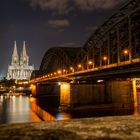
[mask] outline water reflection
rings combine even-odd
[[[30,122],[37,122],[41,121],[37,115],[31,110],[30,106],[30,102],[28,97],[24,96],[0,96],[0,123],[13,123]]]
[[[58,120],[68,120],[72,118],[77,118],[92,117],[103,116],[122,115],[129,115],[127,114],[139,115],[140,113],[140,104],[138,104],[137,108],[134,108],[134,113],[132,110],[131,112],[129,111],[124,112],[124,110],[120,110],[116,111],[110,109],[108,110],[104,110],[89,108],[85,108],[85,110],[82,109],[66,113],[67,112],[59,112],[59,109],[57,108],[54,109],[47,104],[49,102],[45,99],[47,98],[40,99],[24,96],[0,96],[0,123],[12,123],[31,122],[49,121]]]
[[[57,111],[49,113],[49,111],[51,111],[54,109],[51,109],[45,106],[45,104],[44,102],[44,106],[41,107],[41,104],[40,106],[38,101],[40,101],[35,98],[30,98],[31,106],[32,110],[43,120],[46,121],[61,120],[67,120],[71,119],[71,115],[64,112],[57,112]]]

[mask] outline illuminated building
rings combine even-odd
[[[29,65],[29,56],[27,55],[26,48],[25,40],[23,43],[23,48],[21,54],[19,59],[19,57],[17,49],[16,40],[14,43],[14,48],[13,52],[12,57],[11,65],[8,66],[8,70],[6,79],[8,80],[12,79],[19,80],[29,80],[31,76],[32,71],[34,70],[34,66],[33,65]]]

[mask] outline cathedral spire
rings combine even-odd
[[[29,65],[29,58],[27,54],[26,48],[26,44],[24,40],[23,42],[23,47],[21,55],[21,59],[20,64],[23,65]]]
[[[23,41],[23,49],[22,53],[23,57],[25,56],[26,57],[27,56],[26,47],[25,41]]]
[[[12,56],[12,65],[18,65],[19,63],[19,58],[17,50],[17,45],[15,40],[14,42],[14,48]]]
[[[23,80],[30,80],[31,74],[34,69],[34,66],[33,65],[29,65],[29,56],[27,54],[26,50],[26,46],[25,41],[23,42],[22,51],[20,55],[20,63],[19,60],[19,56],[18,54],[16,40],[14,43],[14,47],[12,57],[12,61],[11,65],[8,66],[7,77],[5,78],[9,80],[11,79],[20,80],[18,81]]]

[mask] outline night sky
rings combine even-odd
[[[0,75],[5,76],[7,72],[8,66],[11,62],[11,58],[13,47],[14,40],[16,40],[19,53],[21,52],[23,40],[25,40],[27,44],[27,51],[30,58],[30,63],[35,65],[35,69],[39,69],[40,64],[43,56],[46,51],[50,48],[56,46],[75,47],[79,47],[83,46],[86,41],[95,30],[104,22],[106,18],[110,16],[127,0],[0,0]]]

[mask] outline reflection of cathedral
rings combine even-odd
[[[29,56],[28,56],[26,51],[25,40],[23,43],[23,48],[20,58],[19,57],[17,50],[16,40],[14,43],[14,48],[12,56],[12,60],[11,65],[9,65],[8,69],[7,78],[8,80],[12,79],[19,80],[29,80],[32,72],[34,70],[34,66],[30,65],[29,64]]]

